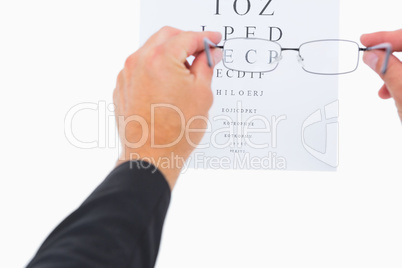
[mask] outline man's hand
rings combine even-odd
[[[402,64],[400,60],[393,55],[391,55],[387,71],[385,75],[382,75],[380,70],[385,58],[385,51],[374,50],[373,51],[365,52],[363,58],[364,62],[372,68],[384,80],[384,84],[379,92],[379,96],[384,99],[394,98],[398,111],[399,116],[402,122]],[[362,44],[367,47],[376,45],[382,43],[390,43],[392,46],[394,51],[402,51],[402,29],[391,32],[380,32],[362,35],[361,40]]]
[[[169,27],[164,27],[150,38],[141,48],[126,60],[124,68],[118,76],[116,88],[113,97],[116,108],[115,114],[122,146],[122,153],[117,165],[126,161],[144,159],[152,162],[163,173],[172,189],[176,181],[184,162],[200,141],[205,132],[207,125],[208,112],[213,102],[211,87],[213,68],[208,67],[202,39],[206,37],[215,43],[219,43],[221,39],[221,34],[216,32],[185,32]],[[212,53],[215,64],[221,60],[222,54],[221,49],[213,49]],[[191,67],[187,61],[187,57],[192,55],[196,57]]]

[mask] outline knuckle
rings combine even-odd
[[[166,36],[169,36],[174,34],[178,32],[179,30],[170,26],[166,26],[162,27],[159,31],[161,33]]]
[[[153,48],[148,55],[148,58],[151,60],[157,60],[161,55],[165,55],[167,51],[167,46],[164,45],[164,43]]]
[[[160,32],[164,32],[168,33],[172,31],[173,29],[173,27],[167,26],[163,26],[160,30]]]
[[[138,52],[136,52],[131,55],[125,60],[125,64],[124,65],[125,69],[129,70],[134,69],[137,64],[138,60]]]
[[[129,56],[125,61],[124,68],[127,69],[131,69],[134,64],[134,60],[132,56]]]
[[[147,51],[144,57],[147,63],[146,66],[150,66],[152,68],[158,67],[158,65],[162,62],[160,62],[163,55],[165,55],[167,49],[165,45],[158,45]]]
[[[154,74],[156,70],[160,70],[166,64],[164,59],[166,58],[165,56],[167,49],[166,45],[161,44],[163,45],[158,45],[149,49],[142,51],[141,56],[139,60],[141,68],[137,68],[138,72],[139,71],[143,70],[144,73],[150,74]]]

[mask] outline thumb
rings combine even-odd
[[[209,87],[211,84],[212,78],[214,67],[214,66],[221,61],[222,57],[222,50],[218,48],[213,48],[215,49],[211,49],[211,54],[213,61],[213,66],[209,67],[207,57],[205,51],[199,54],[194,61],[191,67],[190,68],[190,72],[196,77],[197,83],[206,83]]]
[[[393,55],[390,56],[388,67],[386,73],[384,74],[381,73],[381,69],[385,59],[386,54],[384,51],[377,50],[365,52],[363,57],[363,61],[378,74],[384,80],[386,88],[387,88],[390,94],[395,100],[399,115],[402,120],[402,64],[398,58]]]

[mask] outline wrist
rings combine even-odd
[[[154,150],[150,152],[148,151],[131,149],[123,151],[117,162],[116,166],[128,161],[142,161],[147,162],[151,164],[157,168],[164,176],[169,185],[170,189],[173,190],[175,184],[180,174],[181,170],[184,166],[187,158],[179,155],[175,155],[172,151],[169,152]]]

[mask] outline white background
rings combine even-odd
[[[363,63],[355,73],[340,77],[340,165],[336,173],[251,171],[189,171],[182,176],[174,190],[165,226],[157,267],[385,267],[402,267],[402,203],[401,160],[402,130],[393,102],[380,100],[376,95],[382,81]],[[116,148],[79,149],[71,145],[64,136],[64,118],[70,108],[79,103],[104,101],[111,104],[116,77],[127,56],[138,48],[139,4],[135,1],[15,1],[0,2],[0,146],[1,150],[0,175],[0,253],[0,267],[22,267],[28,262],[47,235],[62,219],[75,209],[112,169],[118,153]],[[401,27],[400,12],[401,5],[397,1],[385,0],[371,3],[361,0],[350,1],[342,0],[340,37],[358,41],[360,34],[380,30],[393,30]],[[76,119],[77,135],[87,140],[97,136],[97,116],[94,112]]]

